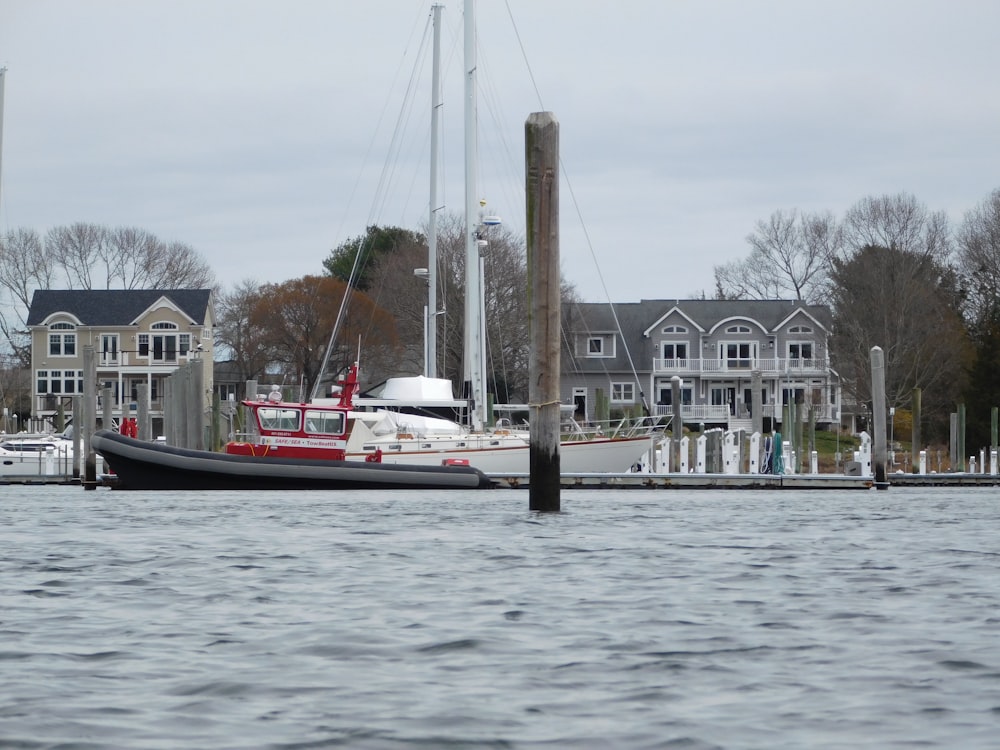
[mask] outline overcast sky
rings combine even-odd
[[[957,221],[1000,184],[1000,57],[996,45],[1000,6],[995,0],[621,0],[479,0],[481,194],[514,232],[523,233],[523,123],[531,111],[554,111],[561,127],[561,252],[564,275],[588,301],[688,297],[713,288],[713,266],[747,255],[746,234],[778,208],[841,213],[864,196],[906,192]],[[431,60],[420,45],[431,9],[429,0],[0,0],[0,66],[6,66],[0,229],[47,229],[75,222],[137,226],[201,251],[226,287],[246,278],[274,282],[318,272],[331,249],[376,222],[418,229],[427,221]],[[450,0],[444,10],[445,133],[442,199],[449,211],[462,211],[462,0]],[[416,74],[410,106],[405,106],[407,87]]]

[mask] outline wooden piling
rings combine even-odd
[[[96,352],[94,345],[84,345],[83,350],[83,385],[82,424],[84,466],[83,473],[83,485],[85,489],[92,490],[96,488],[96,456],[93,451],[91,438],[96,429],[96,403],[97,399]]]
[[[73,427],[72,432],[73,451],[72,474],[74,480],[79,480],[81,476],[82,468],[84,420],[83,417],[83,397],[79,395],[72,397],[72,423]]]
[[[911,440],[911,464],[913,473],[919,473],[920,458],[920,454],[922,442],[920,425],[921,423],[921,406],[922,391],[918,386],[912,389],[911,402],[912,423]]]
[[[137,436],[140,440],[144,440],[148,441],[153,439],[151,422],[149,396],[149,385],[144,382],[137,385]]]
[[[559,168],[559,123],[551,112],[539,112],[530,114],[525,124],[526,191],[527,230],[530,436],[529,440],[530,472],[529,509],[539,511],[560,511],[560,358],[561,312],[560,301],[558,172]]]
[[[887,459],[886,404],[885,387],[884,354],[880,347],[876,346],[871,348],[870,355],[872,387],[873,419],[873,470],[876,489],[887,489],[886,469]]]
[[[673,413],[671,419],[673,439],[671,443],[672,456],[671,457],[671,466],[673,471],[680,471],[681,445],[681,441],[683,437],[683,423],[681,397],[682,380],[679,376],[675,375],[671,379],[671,389],[672,407]],[[702,432],[704,435],[704,428]]]

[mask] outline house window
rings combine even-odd
[[[49,328],[49,356],[76,356],[76,342],[77,340],[74,325],[67,323],[54,323]]]
[[[663,343],[662,348],[663,360],[687,360],[688,356],[688,343]]]
[[[586,357],[615,357],[615,340],[613,334],[605,334],[603,335],[590,336],[586,338]]]
[[[788,357],[792,360],[813,360],[813,344],[810,342],[788,342]]]
[[[612,382],[611,387],[611,403],[634,403],[634,383],[628,382]]]
[[[792,334],[803,333],[813,333],[813,329],[808,326],[796,325],[798,326],[792,326],[787,329],[788,333]]]
[[[735,325],[727,328],[725,333],[734,334],[747,334],[751,333],[751,329],[745,325]]]
[[[757,346],[756,342],[722,342],[719,346],[720,357],[724,362],[726,369],[746,369],[752,367],[753,363],[757,356]]]
[[[37,393],[41,395],[49,394],[70,395],[82,393],[83,389],[83,370],[39,370],[36,374]]]
[[[664,385],[659,388],[657,403],[661,405],[665,405],[669,406],[673,404],[672,385]],[[681,404],[685,406],[689,406],[693,404],[693,387],[682,386],[680,392]]]
[[[684,334],[688,333],[688,329],[684,326],[673,325],[669,326],[665,326],[662,330],[662,334]]]
[[[153,363],[173,363],[190,352],[191,348],[191,333],[163,333],[159,331],[176,331],[178,325],[168,322],[159,322],[151,325],[151,329],[154,333],[138,335],[138,354],[142,357],[151,357]]]

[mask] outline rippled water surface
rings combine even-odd
[[[462,493],[134,493],[59,487],[0,487],[0,747],[58,748],[995,748],[1000,746],[1000,499],[996,490],[891,489],[887,492],[564,491],[561,514],[532,514],[525,491]]]

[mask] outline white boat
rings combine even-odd
[[[501,421],[495,429],[472,430],[454,421],[413,411],[447,408],[459,410],[468,406],[467,402],[452,398],[450,380],[415,376],[389,379],[379,398],[356,397],[350,417],[352,425],[347,446],[347,459],[423,465],[439,465],[446,460],[465,462],[489,474],[527,474],[530,469],[530,433],[526,427],[516,428]],[[563,438],[560,443],[560,471],[566,473],[623,473],[648,456],[659,433],[656,419],[618,421],[600,432],[585,430],[570,419],[564,420]]]
[[[73,444],[71,440],[61,435],[44,433],[16,433],[14,434],[0,434],[0,476],[23,476],[68,474],[72,472],[73,456]]]

